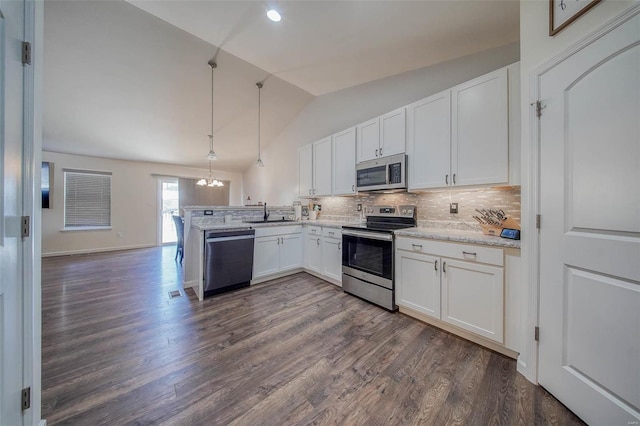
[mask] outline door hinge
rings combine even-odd
[[[29,387],[22,389],[21,405],[22,411],[26,410],[30,408],[31,398],[30,387]]]
[[[31,43],[29,42],[23,41],[22,44],[22,64],[25,65],[31,65],[31,60],[32,54]]]
[[[30,236],[30,216],[22,216],[21,221],[21,234],[22,238],[26,238]]]
[[[535,341],[539,341],[539,328],[537,325],[534,329],[534,339]]]
[[[536,228],[539,229],[541,228],[541,216],[542,215],[538,214],[536,216]]]
[[[541,118],[542,114],[542,110],[546,108],[546,105],[543,105],[540,100],[539,100],[535,102],[530,105],[535,105],[536,113],[536,115],[538,119]]]

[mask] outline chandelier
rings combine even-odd
[[[220,187],[224,186],[223,182],[213,178],[212,173],[212,166],[211,162],[217,159],[217,156],[214,150],[213,145],[214,122],[213,119],[214,97],[213,74],[214,69],[217,68],[217,65],[213,58],[208,63],[211,69],[211,133],[208,135],[209,139],[209,151],[206,157],[209,163],[209,172],[208,179],[202,178],[195,184],[202,186],[216,187]]]

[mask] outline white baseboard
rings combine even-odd
[[[47,426],[47,422],[46,419],[41,419],[38,424],[38,426]]]
[[[83,254],[106,252],[128,250],[137,249],[157,247],[155,244],[145,244],[143,245],[121,246],[117,247],[113,247],[90,249],[85,249],[65,251],[55,252],[42,253],[42,257],[51,257],[72,255]]]

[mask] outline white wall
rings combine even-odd
[[[127,161],[47,152],[43,152],[42,159],[53,163],[54,167],[52,208],[42,210],[42,252],[44,256],[50,255],[112,250],[128,248],[155,246],[157,242],[158,210],[158,195],[157,178],[151,174],[199,178],[208,176],[208,170],[203,170],[163,164]],[[104,171],[112,172],[112,229],[101,231],[62,231],[64,220],[64,203],[63,172],[64,168]],[[240,173],[214,172],[214,177],[230,181],[230,205],[242,205],[242,177]],[[119,232],[123,234],[122,238],[116,238]]]
[[[306,106],[301,112],[269,146],[263,149],[264,168],[251,167],[244,172],[244,193],[251,196],[252,201],[265,201],[274,205],[289,205],[297,198],[297,148],[392,110],[519,60],[519,45],[515,43],[498,48],[364,84],[317,97]]]
[[[530,249],[528,245],[528,233],[527,225],[536,213],[530,203],[530,171],[529,151],[531,146],[530,135],[530,116],[532,99],[530,99],[530,77],[534,70],[637,2],[632,1],[604,0],[572,24],[553,37],[548,36],[549,0],[521,1],[520,8],[520,30],[521,34],[520,47],[521,72],[522,154],[522,223],[523,227],[522,256],[523,286],[530,291],[523,291],[525,297],[522,311],[525,343],[525,350],[520,356],[518,368],[530,381],[537,382],[535,345],[533,341],[533,328],[536,323],[537,308],[531,305],[530,301],[537,299],[531,282],[532,278],[527,273],[530,269]]]

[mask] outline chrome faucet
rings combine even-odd
[[[265,201],[264,206],[264,219],[265,223],[267,221],[270,214],[267,210],[267,204]]]

